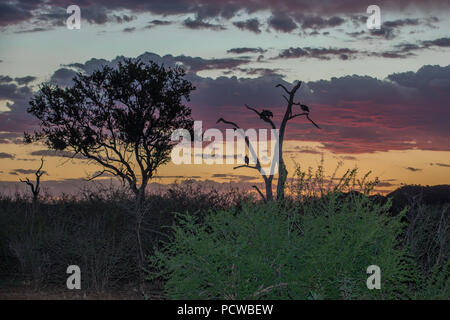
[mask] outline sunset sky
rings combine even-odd
[[[194,119],[203,121],[204,127],[226,129],[225,125],[216,125],[216,120],[221,117],[236,121],[244,128],[267,128],[266,124],[245,108],[244,104],[273,111],[277,125],[285,108],[282,91],[274,86],[280,82],[290,88],[295,80],[304,81],[297,99],[311,108],[311,116],[323,129],[318,130],[302,117],[289,122],[285,156],[289,171],[298,163],[303,167],[317,166],[323,156],[327,173],[332,172],[339,161],[344,161],[344,168],[359,167],[362,172],[370,170],[382,180],[377,191],[386,192],[403,184],[450,184],[450,1],[365,1],[219,0],[92,1],[88,0],[46,0],[6,1],[0,0],[0,192],[15,190],[19,178],[30,177],[39,166],[41,156],[45,158],[43,181],[54,191],[65,191],[83,184],[82,180],[100,169],[80,159],[71,159],[49,152],[43,145],[25,145],[20,142],[24,131],[32,131],[37,123],[26,111],[30,99],[40,83],[48,81],[63,86],[69,85],[76,72],[90,73],[104,65],[116,66],[123,57],[140,58],[143,62],[151,60],[169,66],[180,64],[188,71],[187,77],[196,87],[188,104],[192,108]],[[262,182],[255,170],[245,169],[233,170],[233,165],[176,165],[169,163],[158,171],[157,183],[167,183],[186,178],[227,183]],[[368,6],[374,4],[381,8],[381,30],[369,30],[366,25]],[[78,5],[81,10],[81,29],[69,30],[66,26],[68,5]]]

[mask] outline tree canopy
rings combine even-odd
[[[143,193],[148,182],[154,175],[158,167],[168,161],[173,144],[170,139],[172,131],[179,128],[191,130],[193,124],[191,109],[183,103],[190,100],[190,94],[195,88],[185,77],[185,71],[178,67],[166,68],[153,62],[146,63],[129,59],[119,63],[117,68],[105,67],[87,75],[79,73],[73,80],[73,85],[65,88],[48,83],[42,84],[36,95],[31,99],[28,111],[40,121],[40,129],[32,135],[25,133],[25,142],[42,140],[53,150],[69,150],[103,166],[103,173],[108,173],[119,177],[128,183],[132,191],[137,195]]]

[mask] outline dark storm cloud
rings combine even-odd
[[[437,39],[429,41],[423,41],[422,44],[426,47],[436,46],[439,47],[450,47],[450,38],[441,38]]]
[[[356,58],[373,57],[377,57],[395,59],[402,59],[415,56],[417,52],[422,51],[431,47],[450,47],[450,38],[442,38],[438,39],[425,41],[420,41],[416,43],[401,43],[393,45],[390,49],[383,51],[371,51],[359,50],[348,48],[324,48],[302,47],[293,47],[281,50],[278,56],[271,58],[274,59],[283,59],[306,58],[314,58],[324,60],[329,60],[335,58],[346,60]]]
[[[127,23],[132,21],[136,19],[136,16],[127,15],[123,14],[125,15],[113,15],[112,17],[115,21],[116,22],[120,24],[121,23]]]
[[[309,147],[303,147],[297,146],[290,150],[284,151],[288,154],[320,154],[324,153],[322,151],[315,148]]]
[[[32,174],[36,172],[36,170],[30,169],[13,169],[10,173],[11,175],[26,174]]]
[[[203,177],[199,176],[156,176],[153,178],[160,179],[200,179]]]
[[[31,12],[25,8],[21,6],[15,5],[14,3],[7,1],[0,1],[0,26],[5,26],[10,24],[14,24],[20,22],[30,19],[32,16]]]
[[[4,83],[8,83],[13,81],[13,78],[9,77],[11,76],[6,76],[0,75],[0,84]]]
[[[156,27],[159,26],[165,26],[173,24],[173,21],[163,20],[155,19],[153,20],[148,22],[148,25],[144,28],[149,29],[151,29]]]
[[[408,18],[406,19],[400,19],[389,21],[383,22],[380,29],[369,30],[369,34],[376,37],[381,37],[386,39],[391,40],[397,37],[400,33],[400,29],[404,27],[413,26],[417,26],[423,24],[429,24],[428,20],[423,20],[416,18],[414,19]]]
[[[15,155],[3,152],[0,152],[0,159],[14,159],[15,157]]]
[[[336,57],[342,60],[347,60],[355,57],[356,54],[358,54],[358,51],[348,48],[313,48],[309,47],[299,48],[300,47],[295,48],[291,47],[291,48],[283,50],[280,53],[276,58],[284,59],[299,58],[314,58],[322,60],[329,60],[334,57]]]
[[[199,0],[195,1],[187,0],[155,0],[149,1],[135,0],[121,1],[99,0],[84,0],[78,4],[82,10],[82,17],[90,23],[103,24],[110,22],[120,23],[130,21],[132,14],[144,14],[148,13],[165,16],[173,16],[187,14],[196,16],[196,20],[201,21],[213,18],[231,19],[241,12],[245,12],[249,14],[255,14],[265,11],[271,12],[276,18],[288,14],[293,17],[302,15],[306,13],[318,17],[328,17],[326,22],[314,21],[306,24],[319,26],[327,24],[331,26],[340,24],[339,17],[345,14],[360,15],[372,2],[368,0],[350,0],[345,2],[332,0],[319,1],[313,0],[305,0],[301,1],[283,0],[274,1],[270,0],[255,1],[251,0]],[[65,10],[68,6],[74,4],[72,0],[45,0],[23,1],[1,0],[0,5],[0,25],[9,25],[27,21],[28,22],[35,20],[46,21],[52,25],[62,25],[67,17]],[[435,0],[424,1],[414,0],[387,0],[382,3],[384,10],[401,11],[409,7],[416,7],[423,11],[442,10],[449,7],[449,1]],[[291,28],[292,24],[281,20],[274,23],[283,31]],[[118,19],[117,16],[119,11],[127,11],[131,13]]]
[[[268,19],[268,23],[269,27],[277,31],[282,32],[288,33],[293,31],[293,30],[297,29],[298,26],[290,16],[284,13],[276,13]]]
[[[281,74],[281,69],[274,68],[276,69],[266,68],[237,68],[237,70],[251,76],[255,76],[256,75],[260,77],[275,77],[282,78],[286,75]]]
[[[28,126],[32,123],[32,119],[26,113],[27,105],[32,93],[31,88],[25,85],[22,86],[10,81],[12,77],[6,76],[0,77],[5,81],[1,82],[0,80],[0,100],[13,101],[7,105],[10,111],[6,112],[0,112],[0,130],[7,133],[12,132],[21,132],[23,128]]]
[[[174,58],[177,62],[180,62],[187,66],[191,72],[196,72],[204,70],[230,69],[250,62],[250,60],[246,58],[239,58],[234,59],[230,58],[210,59],[205,59],[197,57],[178,56]]]
[[[23,137],[23,133],[5,132],[0,132],[0,144],[16,143],[20,143]]]
[[[430,163],[431,166],[435,165],[438,166],[443,167],[450,168],[450,164],[438,163]]]
[[[130,33],[135,31],[136,29],[136,27],[127,27],[122,30],[122,31],[126,33]]]
[[[423,169],[411,167],[406,167],[405,169],[410,170],[408,171],[416,172],[424,170]]]
[[[30,33],[40,32],[52,30],[52,28],[44,27],[35,27],[35,28],[20,30],[13,32],[17,34]]]
[[[415,55],[414,53],[410,52],[403,52],[401,51],[393,50],[391,51],[377,52],[373,52],[369,54],[370,56],[386,58],[395,59],[404,59]]]
[[[379,182],[375,185],[378,187],[389,187],[396,186],[397,184],[385,181],[380,181],[382,182]]]
[[[25,85],[37,79],[36,77],[32,76],[27,76],[23,77],[16,77],[14,80],[20,85]]]
[[[260,48],[251,48],[245,47],[241,47],[239,48],[234,48],[227,50],[227,53],[241,54],[246,53],[264,53],[268,50],[265,50],[259,47]]]
[[[237,180],[242,182],[247,181],[251,181],[259,178],[256,178],[258,177],[244,175],[228,174],[224,174],[218,173],[220,174],[214,174],[210,177],[212,178],[216,178],[228,180]]]
[[[249,76],[267,77],[284,78],[285,76],[282,72],[282,70],[277,68],[235,68],[224,71],[223,74],[226,75],[234,74],[236,71],[241,72]]]
[[[249,58],[244,57],[234,58],[216,58],[206,59],[198,57],[193,57],[181,55],[177,56],[168,55],[162,56],[152,53],[147,52],[137,57],[137,58],[144,62],[153,61],[160,64],[164,63],[165,66],[172,67],[181,63],[184,68],[188,71],[194,73],[205,70],[224,69],[231,69],[252,62]],[[124,57],[118,57],[110,61],[102,59],[93,59],[89,60],[84,64],[71,64],[67,67],[72,67],[89,74],[105,65],[112,67],[116,67],[119,61],[123,60]],[[76,71],[69,69],[60,69],[57,71],[59,80],[63,83],[67,83],[76,73]]]
[[[420,24],[420,20],[416,18],[414,19],[406,18],[408,19],[400,19],[389,21],[384,22],[383,25],[387,27],[394,28],[406,26],[416,26]]]
[[[450,97],[450,66],[445,67],[435,66],[424,66],[416,72],[409,72],[392,74],[385,80],[380,80],[369,77],[351,76],[336,78],[308,83],[308,87],[315,92],[305,96],[306,101],[322,106],[322,110],[317,107],[319,113],[325,112],[322,123],[331,134],[323,140],[332,139],[328,143],[327,147],[342,151],[346,150],[357,153],[361,150],[367,151],[416,148],[428,150],[450,150],[450,128],[447,121],[450,116],[448,105]],[[366,146],[361,145],[365,140]]]
[[[296,16],[296,19],[299,23],[303,29],[321,29],[331,27],[336,27],[342,25],[345,21],[346,20],[341,17],[337,16],[333,16],[329,18],[324,17],[320,16],[310,16],[301,14],[301,15]]]
[[[261,33],[261,24],[257,18],[251,18],[253,19],[248,19],[244,21],[241,21],[233,22],[233,25],[242,30],[245,30],[253,32],[257,34]]]
[[[398,34],[398,31],[393,28],[382,25],[380,29],[375,29],[369,30],[371,36],[379,37],[383,38],[387,40],[391,40],[395,38]]]
[[[421,18],[409,18],[393,20],[383,22],[380,29],[365,30],[365,26],[367,20],[367,16],[353,16],[350,18],[352,22],[353,21],[356,27],[363,27],[364,30],[360,30],[353,32],[347,32],[346,34],[354,38],[367,40],[368,39],[379,38],[383,38],[387,40],[392,40],[396,38],[400,35],[403,28],[412,27],[416,28],[419,26],[430,28],[435,28],[434,23],[439,21],[439,19],[435,17]]]
[[[63,86],[68,86],[72,84],[72,79],[76,76],[77,72],[72,69],[64,68],[60,68],[54,72],[50,79],[50,82]]]
[[[156,26],[164,25],[168,25],[172,24],[172,21],[165,20],[161,20],[155,19],[151,21],[150,20],[149,24],[152,24]]]
[[[292,140],[298,139],[321,142],[324,148],[339,153],[358,153],[393,150],[415,149],[450,151],[450,128],[448,124],[450,113],[448,106],[450,99],[450,66],[424,66],[417,71],[392,74],[383,80],[367,76],[354,75],[304,83],[298,94],[298,100],[310,107],[312,117],[323,129],[318,130],[300,116],[290,123],[286,138]],[[150,60],[170,66],[182,63],[189,71],[187,77],[198,88],[193,93],[189,104],[192,108],[194,119],[203,120],[205,127],[218,127],[215,123],[219,117],[229,118],[237,121],[243,128],[257,128],[266,126],[243,107],[245,103],[258,108],[271,109],[278,121],[285,104],[282,93],[275,85],[281,83],[288,87],[293,85],[284,81],[278,70],[246,67],[250,60],[245,58],[229,59],[205,59],[194,57],[165,55],[161,56],[148,52],[138,57],[145,62]],[[18,133],[30,130],[35,124],[25,112],[32,90],[27,86],[18,86],[10,77],[2,76],[0,83],[0,99],[13,101],[10,112],[0,113],[0,131]],[[102,59],[91,59],[84,63],[76,63],[56,71],[51,78],[55,83],[68,84],[76,70],[89,73],[104,65],[115,66],[124,57],[118,57],[110,61]],[[228,71],[232,69],[249,74],[253,74],[257,78],[219,77],[214,79],[199,76],[196,71],[213,69]],[[339,51],[327,51],[330,56],[344,53]],[[294,112],[301,111],[296,106]]]
[[[68,151],[57,151],[45,149],[43,150],[38,150],[30,153],[28,154],[33,156],[48,157],[58,157],[67,158],[82,159],[86,159],[82,156]]]
[[[395,47],[394,51],[398,53],[402,53],[407,54],[412,53],[416,51],[424,49],[424,47],[420,45],[416,44],[407,43],[404,43],[393,46]]]
[[[215,31],[219,31],[227,29],[225,27],[219,24],[214,24],[201,20],[188,18],[183,21],[183,25],[188,28],[191,29],[210,29]]]
[[[356,161],[357,159],[357,157],[353,156],[342,156],[338,158],[341,158],[339,159],[351,161]]]
[[[418,51],[422,51],[434,47],[450,47],[450,38],[438,38],[440,39],[422,41],[415,43],[401,43],[394,45],[392,50],[381,52],[371,52],[366,55],[373,56],[377,56],[387,58],[406,58],[411,56],[415,56]]]

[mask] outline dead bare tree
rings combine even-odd
[[[283,146],[287,123],[291,120],[298,117],[303,116],[315,126],[316,128],[321,129],[309,116],[310,111],[308,106],[295,102],[295,96],[302,83],[301,81],[298,81],[290,91],[282,84],[277,84],[276,87],[282,88],[288,96],[282,95],[287,103],[285,112],[279,128],[278,147],[275,149],[278,154],[278,170],[277,195],[277,200],[280,201],[284,198],[284,191],[288,173],[283,158]],[[273,200],[273,195],[272,184],[274,175],[272,174],[266,175],[261,172],[261,164],[247,136],[245,136],[245,142],[250,152],[254,155],[256,164],[252,166],[248,164],[236,166],[234,169],[245,168],[249,168],[257,170],[261,173],[265,183],[266,195],[264,196],[257,186],[253,186],[261,196],[265,202]],[[258,115],[260,119],[269,124],[272,129],[277,129],[270,116],[272,113],[267,110],[258,111],[257,109],[245,105],[245,107]],[[219,118],[216,123],[222,122],[222,123],[231,125],[236,130],[241,128],[234,122]],[[293,106],[299,106],[302,112],[296,114],[293,110]]]
[[[40,189],[40,180],[41,176],[45,173],[42,169],[43,168],[44,160],[45,159],[41,158],[41,164],[39,168],[35,171],[35,174],[36,178],[35,183],[31,182],[29,178],[28,177],[24,180],[19,178],[20,182],[27,184],[29,186],[32,193],[33,199],[33,205],[36,205],[38,201],[39,197]]]

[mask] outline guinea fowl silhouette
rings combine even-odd
[[[262,119],[266,118],[268,119],[273,117],[273,113],[269,110],[262,110],[262,112],[260,114],[261,118],[264,118]]]
[[[310,111],[309,107],[307,105],[301,104],[300,105],[301,109],[304,111],[309,113]]]
[[[246,155],[244,159],[246,165],[249,165],[249,157]]]

